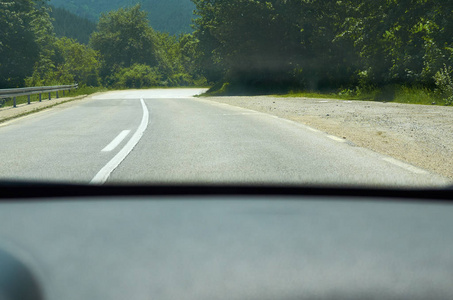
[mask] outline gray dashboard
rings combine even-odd
[[[120,299],[202,299],[257,299],[453,299],[453,206],[447,203],[416,202],[361,198],[300,196],[144,196],[64,198],[48,200],[26,201],[17,200],[0,203],[0,299],[50,299],[54,300],[91,299],[113,300]]]

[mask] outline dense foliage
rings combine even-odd
[[[336,87],[350,82],[356,70],[359,53],[355,50],[353,41],[344,39],[333,42],[340,32],[338,26],[343,23],[342,17],[338,15],[338,9],[332,1],[314,1],[280,0],[266,1],[244,0],[221,1],[209,0],[194,0],[197,7],[197,13],[202,17],[195,21],[197,30],[194,34],[199,41],[200,62],[207,78],[214,82],[218,82],[220,78],[238,88],[248,90],[255,88],[260,90],[267,89],[271,91],[294,87],[303,87],[317,89]]]
[[[52,56],[42,63],[38,63],[32,76],[26,79],[27,86],[57,85],[60,84],[73,84],[75,81],[81,85],[95,86],[99,86],[99,70],[100,66],[98,53],[85,45],[77,43],[74,39],[65,38],[55,39],[52,49]]]
[[[50,10],[46,0],[9,0],[0,2],[0,87],[77,82],[82,85],[122,88],[128,87],[135,88],[155,86],[201,85],[207,81],[215,86],[212,90],[225,93],[270,93],[294,90],[327,91],[357,96],[372,90],[377,92],[375,97],[390,100],[398,90],[417,88],[442,98],[445,104],[453,104],[453,2],[436,0],[344,0],[338,1],[316,0],[193,0],[198,16],[194,21],[194,33],[176,36],[154,30],[150,25],[146,11],[139,5],[102,14],[87,46],[70,38],[56,37],[49,14]],[[111,5],[120,4],[119,0]]]
[[[323,90],[351,89],[356,91],[373,88],[387,89],[391,85],[421,86],[432,88],[439,84],[448,85],[453,64],[453,2],[436,0],[375,0],[371,1],[355,0],[330,1],[322,0],[231,0],[227,1],[207,0],[193,0],[197,8],[196,13],[201,17],[195,21],[196,29],[194,35],[198,41],[198,60],[206,77],[219,87],[228,87],[232,92],[269,89],[275,91],[277,87]],[[446,86],[437,88],[446,92]]]
[[[194,78],[200,77],[195,74],[190,74],[190,62],[187,66],[187,57],[179,50],[179,42],[176,37],[154,31],[152,27],[148,24],[146,11],[141,10],[140,4],[133,7],[110,12],[101,16],[98,26],[98,30],[91,36],[90,45],[100,53],[102,61],[101,76],[105,85],[119,87],[123,86],[128,87],[168,86],[189,85],[195,83]],[[146,79],[138,80],[141,73]],[[203,78],[197,82],[202,83]]]
[[[69,37],[74,30],[63,31],[71,26],[77,29],[77,25],[70,22],[80,22],[80,28],[90,30],[81,25],[91,24],[73,16],[66,21],[67,25],[61,24],[61,16],[70,16],[68,12],[58,10],[53,13],[46,0],[26,1],[9,0],[0,3],[0,88],[47,85],[70,84],[77,82],[81,86],[102,86],[120,88],[137,88],[157,86],[168,86],[205,84],[204,78],[196,74],[190,50],[180,50],[181,45],[188,45],[191,39],[191,35],[174,36],[157,32],[149,25],[146,12],[142,10],[140,4],[130,8],[123,8],[102,15],[95,31],[91,34],[89,45],[82,44],[73,38],[56,36],[52,22]],[[52,20],[51,15],[57,17]]]
[[[0,88],[23,86],[26,77],[32,74],[34,66],[38,61],[43,59],[48,52],[47,44],[51,26],[48,11],[43,5],[43,1],[22,0],[20,1],[8,0],[0,1]]]
[[[90,43],[93,48],[101,53],[103,61],[102,67],[102,73],[103,77],[108,77],[114,75],[120,68],[128,68],[136,64],[144,64],[153,67],[158,64],[158,53],[156,48],[157,40],[155,32],[148,24],[145,12],[140,10],[140,6],[138,5],[130,9],[121,9],[104,14],[101,17],[98,24],[98,29],[91,37]]]

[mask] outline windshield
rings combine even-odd
[[[0,180],[93,184],[219,184],[388,187],[448,187],[453,181],[453,3],[438,1],[337,1],[241,0],[221,1],[207,0],[149,1],[131,6],[131,1],[87,1],[5,0],[0,2]]]

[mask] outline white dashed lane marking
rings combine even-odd
[[[104,152],[109,152],[114,150],[127,136],[130,132],[130,130],[124,130],[110,143],[101,151]]]

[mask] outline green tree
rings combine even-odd
[[[57,41],[56,45],[64,59],[62,67],[63,72],[66,73],[71,74],[74,79],[74,81],[80,84],[91,86],[99,86],[99,68],[100,70],[99,54],[94,50],[82,44],[76,42],[74,39],[62,38]]]
[[[0,88],[13,87],[19,87],[24,85],[24,79],[28,76],[32,74],[35,64],[43,58],[43,54],[46,44],[47,35],[51,29],[50,20],[46,4],[48,0],[23,0],[19,1],[13,0],[5,0],[0,2]]]
[[[390,84],[419,84],[432,87],[434,83],[433,75],[442,68],[443,64],[452,61],[452,55],[453,5],[451,1],[423,0],[382,0],[370,1],[348,0],[341,2],[347,11],[348,17],[344,25],[343,36],[349,36],[354,42],[363,60],[363,66],[361,72],[364,81],[377,86],[382,86]]]
[[[170,35],[167,33],[162,33],[156,32],[156,50],[158,62],[157,64],[159,72],[163,75],[165,85],[171,86],[178,85],[177,83],[172,81],[173,74],[177,74],[183,72],[182,67],[180,60],[180,52],[177,41],[177,37]]]
[[[59,84],[60,82],[48,79],[52,77],[52,76],[57,64],[61,63],[62,59],[57,50],[56,41],[57,41],[51,21],[50,14],[50,8],[47,4],[39,7],[32,23],[34,30],[36,33],[36,43],[39,50],[39,57],[34,66],[33,71],[33,78],[42,78],[48,84]],[[37,82],[33,85],[42,85],[44,82]],[[31,85],[30,80],[26,80],[27,85]]]
[[[136,64],[144,64],[152,67],[158,65],[158,59],[156,51],[156,35],[153,29],[149,26],[145,11],[140,10],[140,4],[133,7],[110,12],[102,15],[99,21],[97,31],[91,36],[90,43],[93,49],[99,51],[103,63],[101,75],[105,77],[111,77],[113,71],[119,68],[128,68]]]
[[[200,60],[200,54],[197,50],[198,45],[200,41],[192,34],[184,34],[179,37],[178,42],[178,47],[180,55],[180,63],[183,69],[187,74],[191,76],[194,84],[199,85],[207,85],[206,79],[203,75],[203,71],[198,63]]]
[[[41,72],[37,68],[32,76],[26,80],[27,84],[31,86],[42,85],[73,84],[75,82],[80,85],[95,86],[99,86],[99,68],[100,70],[99,54],[94,50],[85,45],[79,44],[75,40],[67,38],[56,39],[56,40],[53,46],[53,54],[51,62],[45,67],[46,72]]]
[[[157,33],[157,40],[158,38],[157,48],[159,61],[158,62],[158,68],[164,79],[163,83],[168,86],[186,86],[195,84],[205,84],[205,80],[203,76],[199,74],[194,66],[195,62],[194,47],[190,48],[192,44],[192,35],[188,34],[179,36],[179,37],[165,33]]]

